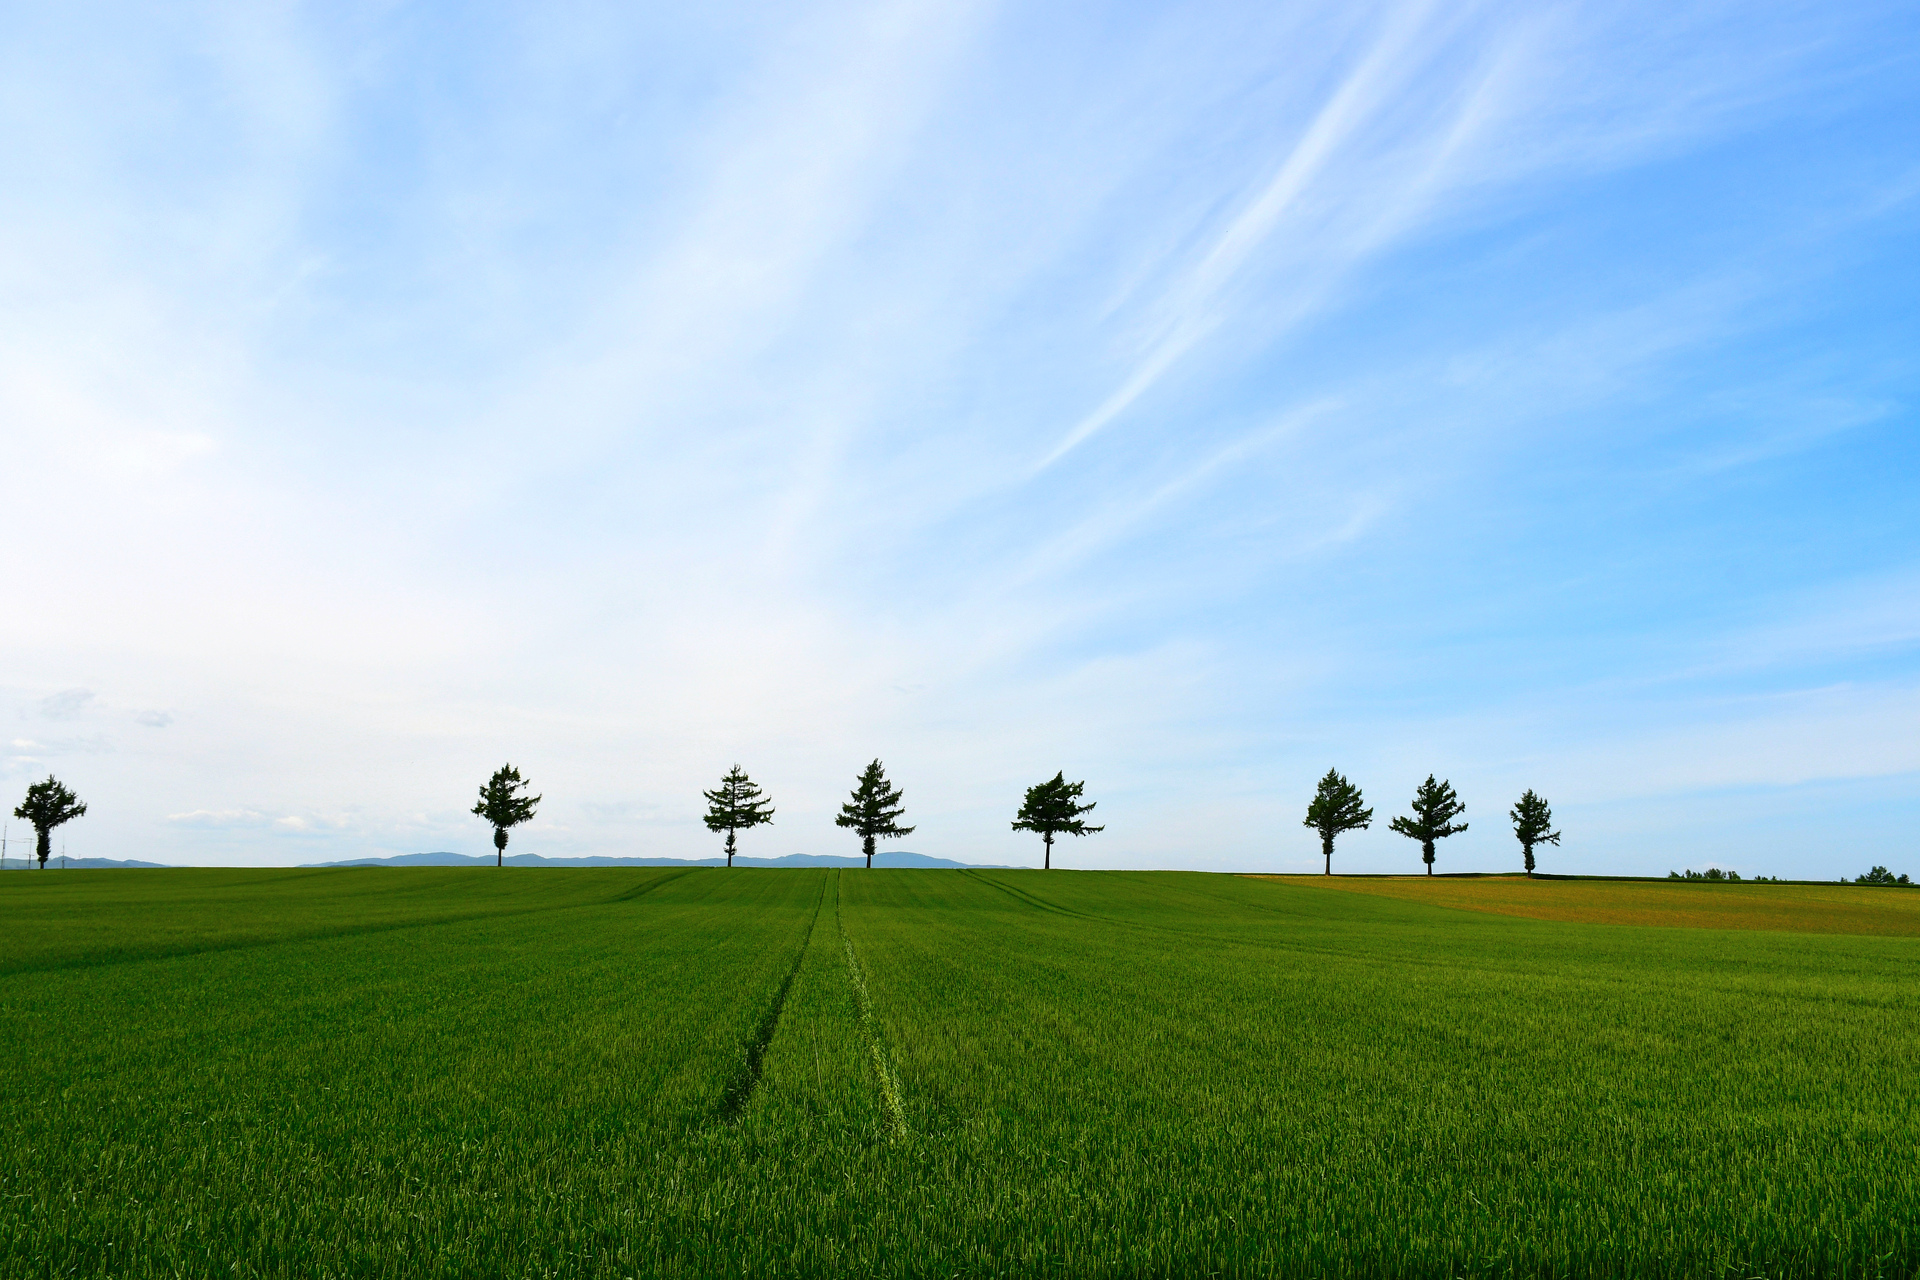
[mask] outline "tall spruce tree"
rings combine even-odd
[[[1561,833],[1552,830],[1552,814],[1548,802],[1529,788],[1510,811],[1516,837],[1522,845],[1524,868],[1528,876],[1532,875],[1536,867],[1534,849],[1537,844],[1560,845]]]
[[[888,783],[881,760],[875,759],[862,772],[848,802],[843,804],[841,813],[835,818],[836,825],[851,829],[860,835],[867,868],[871,868],[876,838],[893,838],[911,834],[916,828],[898,826],[898,820],[904,813],[901,792]]]
[[[1467,823],[1454,824],[1452,819],[1463,813],[1465,808],[1448,782],[1438,782],[1431,773],[1427,780],[1418,787],[1412,805],[1413,817],[1395,817],[1390,824],[1391,830],[1421,842],[1423,859],[1428,875],[1433,875],[1436,840],[1468,830]]]
[[[541,796],[527,796],[520,794],[530,786],[515,767],[508,764],[495,771],[488,782],[479,787],[479,799],[472,811],[493,826],[496,851],[496,866],[503,866],[504,849],[508,845],[510,828],[525,822],[533,817]]]
[[[50,834],[54,829],[87,812],[87,806],[70,790],[50,774],[45,780],[29,786],[24,801],[13,811],[15,817],[28,821],[36,831],[36,852],[39,868],[44,870],[51,854]]]
[[[1361,790],[1332,768],[1320,781],[1315,795],[1308,808],[1304,824],[1316,830],[1321,838],[1326,865],[1323,874],[1330,875],[1330,863],[1336,837],[1348,831],[1369,828],[1373,814],[1372,809],[1363,807]]]
[[[1097,807],[1096,802],[1078,803],[1084,791],[1084,782],[1066,783],[1062,770],[1053,779],[1028,788],[1023,803],[1012,824],[1012,829],[1042,833],[1045,850],[1043,869],[1050,869],[1051,845],[1056,834],[1068,834],[1078,837],[1104,830],[1104,826],[1088,826],[1080,817]]]
[[[771,823],[775,812],[770,798],[764,798],[761,789],[753,783],[736,762],[716,790],[701,792],[710,804],[704,820],[709,830],[716,832],[725,831],[727,866],[731,868],[736,849],[736,831]]]

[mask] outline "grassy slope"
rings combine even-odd
[[[0,997],[0,1274],[1135,1274],[1204,1269],[1241,1274],[1915,1274],[1919,950],[1906,939],[1559,925],[1270,881],[1162,873],[374,871],[295,876],[159,873],[59,878],[0,900],[13,973]]]
[[[1522,877],[1467,879],[1421,876],[1359,877],[1263,876],[1302,887],[1370,894],[1429,905],[1557,921],[1703,928],[1920,937],[1920,891],[1872,886],[1735,884],[1689,881],[1651,882],[1533,880]]]
[[[780,877],[674,879],[674,872],[505,874],[493,885],[472,873],[344,872],[279,892],[274,877],[230,877],[235,912],[221,911],[220,873],[201,873],[203,897],[176,900],[171,913],[145,909],[136,897],[106,904],[130,937],[88,968],[50,931],[39,936],[60,969],[11,977],[0,995],[0,1024],[12,1069],[0,1084],[0,1174],[5,1186],[0,1273],[206,1274],[240,1258],[242,1274],[471,1274],[475,1265],[580,1267],[616,1200],[672,1177],[678,1144],[713,1115],[817,902],[819,885]],[[152,960],[119,958],[156,940],[179,952],[198,921],[207,948]],[[392,892],[371,914],[377,931],[345,932],[371,882]],[[277,900],[294,940],[277,946],[259,940]],[[46,902],[13,903],[8,913],[44,922]]]
[[[990,906],[972,888],[852,881],[848,893],[887,901],[871,914],[873,968],[890,975],[888,1024],[909,1106],[938,1156],[984,1172],[981,1197],[945,1209],[981,1216],[954,1236],[1022,1262],[1177,1271],[1201,1262],[1230,1269],[1453,1275],[1511,1264],[1526,1272],[1707,1274],[1748,1269],[1813,1272],[1889,1250],[1912,1266],[1915,1032],[1915,950],[1903,942],[1551,926],[1203,876],[997,876],[975,878],[1002,901]]]

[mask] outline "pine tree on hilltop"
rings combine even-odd
[[[1363,807],[1361,790],[1332,768],[1320,781],[1316,793],[1308,808],[1304,824],[1318,832],[1321,838],[1326,861],[1323,874],[1330,875],[1330,863],[1336,837],[1348,831],[1369,828],[1373,813],[1372,809]]]
[[[1516,837],[1522,845],[1525,871],[1530,877],[1535,869],[1534,848],[1536,844],[1560,844],[1561,834],[1552,830],[1552,814],[1548,802],[1529,788],[1510,811]]]
[[[904,813],[901,791],[889,785],[881,760],[875,759],[862,772],[848,802],[843,804],[841,813],[835,819],[836,825],[852,829],[861,836],[866,865],[870,870],[876,838],[892,838],[911,834],[916,828],[897,826],[897,821]]]
[[[31,784],[22,803],[13,811],[15,817],[31,822],[36,832],[36,853],[40,870],[44,869],[51,854],[50,834],[52,830],[87,812],[87,806],[70,790],[50,774],[44,781]]]
[[[488,781],[479,788],[479,799],[471,812],[493,825],[497,867],[503,865],[504,850],[509,840],[509,829],[532,819],[541,796],[525,796],[521,794],[530,784],[524,780],[516,768],[508,764],[497,770]]]
[[[1066,783],[1062,770],[1052,780],[1030,787],[1011,829],[1033,831],[1042,834],[1045,847],[1044,869],[1050,869],[1051,845],[1056,834],[1069,834],[1078,837],[1104,830],[1104,826],[1088,826],[1079,817],[1097,807],[1095,803],[1078,804],[1084,789],[1084,782]]]
[[[737,764],[723,777],[719,789],[701,792],[710,804],[704,820],[709,830],[716,832],[725,831],[727,866],[731,868],[736,848],[736,831],[772,822],[774,811],[771,800],[763,797],[761,789],[753,783]]]
[[[1467,830],[1468,823],[1453,824],[1452,819],[1463,813],[1465,808],[1448,782],[1437,782],[1431,774],[1419,787],[1412,803],[1413,817],[1395,817],[1390,824],[1391,830],[1421,842],[1423,859],[1428,875],[1432,875],[1436,840]]]

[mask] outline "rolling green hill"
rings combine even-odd
[[[0,1275],[1381,1275],[1913,1275],[1920,1266],[1920,941],[1908,937],[1634,926],[1519,918],[1304,883],[1173,873],[374,869],[9,877],[0,907]]]

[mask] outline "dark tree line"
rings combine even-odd
[[[902,790],[888,780],[883,762],[876,758],[863,769],[834,822],[858,835],[867,867],[871,869],[877,841],[911,835],[916,827],[902,825],[905,809]],[[1066,782],[1063,772],[1028,789],[1011,829],[1037,832],[1044,839],[1044,869],[1050,869],[1053,840],[1058,835],[1085,836],[1105,829],[1083,821],[1097,804],[1082,801],[1085,782]],[[733,867],[738,832],[773,823],[774,804],[736,762],[714,790],[701,792],[709,805],[703,822],[714,833],[724,832],[727,867]],[[530,786],[511,764],[500,768],[480,789],[480,798],[473,811],[494,826],[498,865],[502,865],[509,829],[531,818],[541,797],[520,794]]]
[[[1454,821],[1465,813],[1465,806],[1449,783],[1431,775],[1417,788],[1407,816],[1393,817],[1389,829],[1420,842],[1422,859],[1428,875],[1432,875],[1438,841],[1467,830],[1468,823]],[[1331,875],[1331,859],[1337,837],[1349,831],[1369,828],[1374,810],[1365,807],[1361,790],[1333,768],[1320,781],[1303,823],[1320,834],[1325,861],[1323,874]],[[1508,812],[1522,850],[1524,869],[1530,877],[1536,868],[1534,849],[1541,844],[1560,844],[1560,833],[1552,829],[1552,813],[1547,801],[1529,788]]]
[[[1064,771],[1027,789],[1011,828],[1042,835],[1044,869],[1050,869],[1053,842],[1057,835],[1081,837],[1105,830],[1083,820],[1098,805],[1082,801],[1086,783],[1066,781]],[[870,870],[877,840],[911,835],[916,827],[900,825],[905,812],[902,790],[890,783],[878,758],[863,769],[834,823],[857,834]],[[1469,824],[1456,821],[1467,808],[1449,783],[1430,774],[1416,789],[1409,815],[1393,817],[1389,829],[1419,842],[1427,874],[1433,874],[1438,841],[1467,830]],[[703,821],[712,832],[725,832],[726,865],[732,867],[739,832],[772,822],[775,810],[771,801],[736,763],[715,790],[701,792],[709,807]],[[1335,842],[1342,833],[1370,828],[1373,816],[1360,789],[1333,768],[1319,782],[1303,822],[1321,837],[1325,874],[1330,875]],[[493,826],[497,866],[503,866],[511,829],[532,819],[543,796],[526,794],[531,784],[509,763],[482,784],[473,812]],[[38,867],[44,869],[51,856],[51,832],[87,812],[87,805],[51,774],[32,785],[12,814],[34,826]],[[1508,812],[1528,876],[1535,872],[1537,847],[1561,842],[1548,801],[1529,787]],[[1910,878],[1879,865],[1846,884],[1909,886]],[[1671,879],[1740,880],[1738,873],[1712,868],[1705,872],[1670,873]]]

